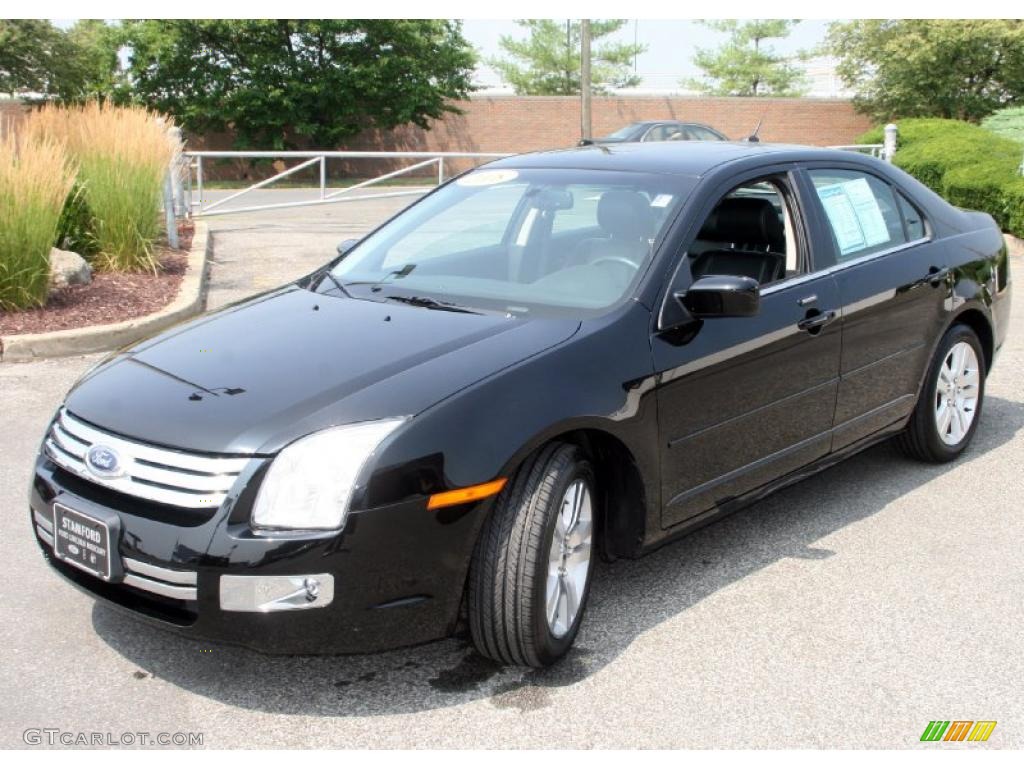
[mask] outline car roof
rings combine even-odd
[[[628,124],[629,126],[652,125],[672,124],[687,125],[698,125],[703,126],[705,124],[690,120],[684,120],[673,118],[668,119],[660,119],[642,120],[634,121]]]
[[[795,145],[752,142],[706,141],[681,141],[677,142],[632,142],[607,145],[597,144],[571,148],[536,152],[512,156],[491,163],[487,167],[571,169],[625,171],[701,176],[724,164],[747,159],[762,158],[771,162],[790,162],[800,160],[823,160],[845,162],[863,160],[863,156],[855,152]]]

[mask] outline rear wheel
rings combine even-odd
[[[943,336],[929,370],[927,379],[906,430],[898,437],[898,443],[905,453],[922,461],[945,462],[955,459],[969,444],[979,423],[983,401],[985,384],[984,354],[976,333],[967,326],[957,324]]]
[[[553,664],[569,650],[578,631],[587,600],[593,564],[592,550],[596,486],[591,466],[576,446],[556,442],[540,450],[524,463],[499,496],[477,544],[471,568],[468,602],[470,628],[475,646],[484,655],[504,663],[539,667]]]

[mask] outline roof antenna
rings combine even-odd
[[[752,143],[756,143],[760,142],[758,134],[760,129],[763,122],[763,116],[759,120],[752,134],[747,137],[746,141]]]

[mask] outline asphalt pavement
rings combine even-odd
[[[0,747],[23,746],[26,728],[107,734],[200,732],[207,747],[882,747],[942,749],[1024,748],[1024,571],[1021,564],[1024,433],[1024,305],[1023,299],[1014,308],[1009,340],[988,382],[988,399],[974,444],[959,461],[946,467],[920,465],[883,444],[642,559],[599,566],[585,622],[572,655],[550,671],[502,668],[476,655],[464,637],[393,652],[350,657],[270,657],[234,648],[204,645],[160,631],[94,602],[49,572],[30,532],[26,498],[33,458],[43,430],[66,390],[100,356],[0,365],[0,503],[5,543],[0,626]],[[303,274],[330,256],[337,241],[359,233],[410,200],[399,199],[214,218],[213,307]],[[988,743],[923,744],[918,740],[930,720],[997,720]]]

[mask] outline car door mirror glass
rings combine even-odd
[[[757,315],[760,309],[760,287],[757,281],[752,278],[744,276],[733,276],[711,275],[696,280],[685,292],[674,293],[676,299],[694,318],[739,317],[751,317]]]

